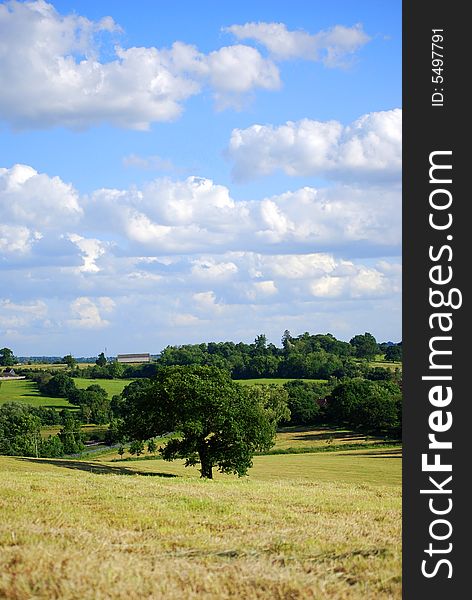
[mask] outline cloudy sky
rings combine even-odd
[[[251,341],[261,332],[278,345],[283,331],[332,333],[343,340],[368,330],[380,340],[401,340],[401,3],[370,0],[321,2],[181,0],[175,2],[62,0],[56,2],[7,0],[0,3],[0,347],[9,346],[17,355],[95,355],[106,348],[109,355],[127,352],[158,352],[166,345],[218,340]]]

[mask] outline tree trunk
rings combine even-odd
[[[210,458],[208,454],[208,449],[204,440],[200,446],[199,452],[199,456],[201,465],[200,473],[201,471],[201,478],[206,478],[211,479],[213,478],[212,471],[212,463]]]

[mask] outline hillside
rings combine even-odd
[[[256,457],[249,479],[218,475],[214,481],[200,481],[196,469],[184,469],[182,464],[153,460],[114,463],[108,459],[83,461],[0,457],[3,520],[0,529],[0,597],[18,600],[30,598],[63,600],[144,598],[189,599],[283,598],[382,599],[401,598],[401,513],[400,460],[396,450]]]

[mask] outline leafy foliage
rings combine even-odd
[[[355,351],[355,355],[359,358],[364,358],[369,360],[373,359],[378,352],[379,348],[375,338],[372,334],[366,332],[362,335],[356,335],[350,340],[350,344],[354,347]]]
[[[108,393],[100,385],[94,384],[84,389],[75,388],[68,398],[71,403],[80,407],[80,415],[82,422],[89,423],[104,424],[109,422],[110,418],[110,401],[108,397]]]
[[[290,410],[290,425],[310,425],[319,422],[323,413],[319,402],[329,394],[330,389],[329,385],[306,382],[302,380],[294,380],[283,384],[288,394],[288,406]]]
[[[39,455],[40,435],[41,422],[38,416],[32,413],[27,406],[12,402],[0,406],[0,454],[19,456],[35,456]]]
[[[215,367],[201,366],[175,366],[160,370],[155,380],[132,384],[124,390],[126,408],[123,428],[125,435],[132,439],[144,440],[169,432],[178,432],[179,436],[168,440],[160,451],[164,459],[186,458],[186,466],[201,463],[201,477],[211,478],[214,465],[222,472],[244,475],[252,464],[252,456],[257,451],[267,450],[273,444],[277,422],[282,418],[287,418],[286,393],[282,388],[274,386],[245,387],[232,381],[228,373]]]
[[[327,401],[327,414],[332,423],[339,424],[345,423],[356,428],[362,428],[373,431],[386,430],[392,432],[398,432],[401,416],[401,390],[396,382],[372,381],[360,379],[352,379],[341,383],[334,388]]]
[[[14,352],[10,349],[5,347],[1,349],[0,350],[0,366],[12,366],[16,364],[17,360],[13,353]]]

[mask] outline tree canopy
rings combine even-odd
[[[128,386],[123,396],[125,404],[123,431],[131,439],[144,440],[175,431],[176,436],[168,440],[160,451],[165,460],[184,458],[187,466],[200,463],[201,477],[212,478],[214,466],[221,472],[245,475],[252,464],[252,458],[255,452],[269,449],[274,441],[278,421],[289,416],[286,391],[280,387],[272,386],[248,387],[234,382],[227,371],[208,366],[174,366],[161,369],[154,380]]]
[[[10,349],[5,347],[1,349],[0,350],[0,366],[12,366],[16,364],[17,360],[13,353],[14,352]]]
[[[356,335],[350,340],[350,344],[355,348],[355,353],[358,358],[364,358],[370,360],[374,358],[379,351],[379,347],[375,338],[372,334],[366,332],[362,335]]]

